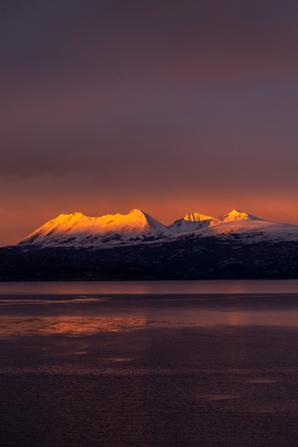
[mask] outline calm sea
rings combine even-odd
[[[257,281],[253,280],[229,280],[209,281],[122,281],[116,282],[112,281],[92,282],[11,282],[0,283],[0,295],[19,294],[105,294],[164,294],[168,293],[175,294],[219,294],[274,293],[298,293],[298,280],[261,280]]]
[[[171,282],[122,282],[0,283],[0,446],[28,447],[91,447],[220,446],[227,447],[278,446],[297,447],[298,441],[298,281],[209,281]]]

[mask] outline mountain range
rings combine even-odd
[[[223,238],[230,234],[236,234],[247,242],[254,240],[270,240],[274,241],[285,240],[291,241],[298,240],[298,225],[272,222],[255,216],[251,214],[234,209],[225,215],[220,217],[211,216],[197,212],[189,212],[168,226],[163,224],[145,212],[138,209],[134,209],[125,214],[110,214],[97,217],[90,217],[78,212],[70,214],[61,214],[42,225],[20,242],[20,246],[49,247],[57,247],[92,248],[144,243],[156,243],[194,235],[208,237],[213,236]]]
[[[0,281],[89,280],[186,280],[211,279],[289,279],[298,278],[298,225],[274,222],[234,209],[225,215],[217,217],[197,212],[189,212],[168,226],[163,224],[145,212],[135,208],[126,214],[111,214],[98,217],[88,217],[81,213],[61,214],[35,230],[17,245],[0,248]]]

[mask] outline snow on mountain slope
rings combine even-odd
[[[177,233],[182,233],[195,232],[203,228],[207,227],[213,223],[216,223],[218,219],[214,217],[199,213],[200,212],[187,212],[183,218],[177,220],[172,224],[168,227],[172,232]]]
[[[117,243],[154,238],[159,238],[170,234],[170,231],[166,227],[149,215],[139,209],[135,209],[126,214],[110,214],[99,217],[89,217],[81,213],[61,214],[43,225],[27,237],[21,243],[22,245],[53,246],[95,246],[102,243]]]
[[[218,236],[227,235],[233,233],[250,240],[298,240],[298,226],[267,221],[251,214],[234,209],[224,216],[216,223],[208,228],[205,234],[215,235]]]
[[[258,241],[265,240],[278,241],[284,240],[291,241],[298,240],[298,226],[294,225],[271,222],[259,219],[242,219],[244,220],[225,221],[213,226],[210,226],[199,233],[205,236],[220,236],[218,237],[226,236],[230,234],[236,234],[244,241]]]
[[[199,213],[188,213],[183,218],[176,221],[169,228],[178,236],[184,234],[191,233],[206,236],[214,236],[223,237],[230,234],[238,234],[244,241],[269,240],[298,240],[298,225],[283,224],[267,221],[248,213],[234,209],[222,217],[217,217],[206,216]]]
[[[170,230],[176,233],[182,233],[195,232],[199,231],[204,230],[209,227],[220,226],[224,223],[233,223],[245,221],[258,221],[262,219],[260,219],[248,213],[234,209],[222,217],[215,217],[206,215],[196,212],[192,212],[188,213],[181,219],[179,219],[169,226]]]

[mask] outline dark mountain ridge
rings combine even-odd
[[[100,280],[189,280],[212,279],[291,279],[298,278],[298,241],[276,241],[257,239],[248,234],[245,239],[236,232],[222,237],[198,235],[194,234],[163,242],[147,243],[112,247],[92,248],[33,247],[27,246],[5,247],[0,249],[0,281],[25,281]]]

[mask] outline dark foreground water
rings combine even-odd
[[[271,446],[298,446],[298,281],[282,282],[152,283],[110,284],[0,284],[0,445],[25,447],[162,446]]]

